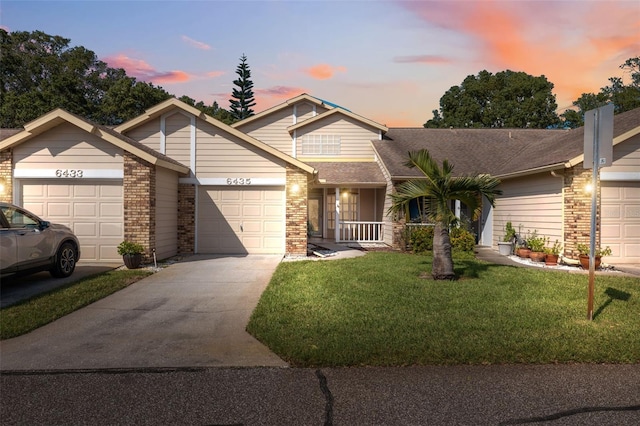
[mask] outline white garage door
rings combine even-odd
[[[619,263],[634,264],[640,264],[640,182],[603,182],[601,189],[602,225],[601,246],[610,246],[613,252],[612,256],[606,258],[606,262],[613,264]]]
[[[117,246],[124,239],[123,218],[123,196],[122,181],[86,181],[70,183],[58,181],[40,180],[24,180],[21,187],[22,203],[25,208],[51,222],[63,224],[70,227],[78,238],[81,245],[81,262],[121,261],[122,257],[117,254]]]
[[[204,186],[199,188],[198,196],[197,253],[234,254],[284,254],[285,228],[285,200],[284,189],[280,187],[259,188],[249,187],[234,188],[214,186]]]

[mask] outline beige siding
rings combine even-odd
[[[122,150],[94,135],[88,133],[71,124],[62,124],[47,132],[37,136],[13,148],[13,156],[15,164],[15,169],[72,169],[76,170],[97,169],[123,169],[123,157]]]
[[[160,152],[161,131],[160,118],[156,118],[148,122],[125,133],[126,136],[139,142],[154,150]]]
[[[159,260],[173,256],[177,253],[178,239],[178,233],[177,229],[178,221],[178,177],[175,172],[160,168],[157,168],[156,178],[156,255]]]
[[[265,153],[252,145],[218,129],[202,121],[198,121],[197,138],[197,154],[196,173],[199,178],[285,178],[285,165],[284,161],[271,156]]]
[[[185,165],[189,165],[191,156],[191,118],[181,113],[177,113],[165,117],[165,154],[171,158]]]
[[[292,148],[293,136],[286,128],[327,111],[327,108],[316,106],[314,111],[314,105],[307,102],[296,103],[295,118],[293,105],[246,124],[238,127],[239,130],[289,155],[292,155]]]
[[[359,203],[360,201],[359,212],[360,221],[377,221],[376,214],[376,197],[377,189],[360,189],[359,194],[360,192]]]
[[[517,232],[520,227],[521,233],[526,235],[529,231],[537,230],[538,234],[549,238],[552,244],[556,239],[563,243],[563,216],[562,179],[554,177],[547,173],[542,173],[521,178],[505,180],[499,187],[504,193],[497,198],[493,216],[493,246],[497,248],[497,242],[502,240],[504,236],[504,228],[507,221],[511,221]]]
[[[603,168],[601,172],[632,172],[636,173],[640,172],[640,135],[636,135],[636,136],[626,141],[622,142],[614,147],[614,157],[612,166]]]
[[[348,117],[333,114],[332,116],[309,125],[298,130],[297,157],[303,161],[318,161],[318,159],[327,160],[333,159],[337,160],[344,159],[360,159],[374,161],[374,152],[370,141],[378,138],[378,131],[374,129]],[[340,155],[304,155],[302,149],[302,137],[306,135],[335,135],[340,136]]]

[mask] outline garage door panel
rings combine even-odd
[[[601,189],[601,207],[602,217],[601,230],[602,234],[601,239],[602,246],[610,246],[613,254],[605,260],[611,264],[622,263],[640,264],[640,182],[603,182]]]
[[[198,206],[198,253],[218,253],[233,254],[256,253],[284,253],[284,188],[280,187],[261,188],[216,187],[199,187]]]
[[[22,190],[23,205],[28,209],[52,222],[65,225],[72,229],[81,243],[81,261],[121,261],[121,257],[117,253],[117,245],[124,239],[122,181],[78,180],[65,182],[41,180],[30,180],[26,179],[21,182]]]

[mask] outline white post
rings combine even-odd
[[[335,241],[338,242],[340,241],[340,188],[336,187],[335,190]]]

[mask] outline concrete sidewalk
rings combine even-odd
[[[250,316],[282,257],[277,255],[225,256],[199,256],[195,255],[168,267],[112,295],[25,335],[0,342],[0,370],[57,370],[80,369],[239,366],[265,366],[280,367],[288,365],[245,331]]]

